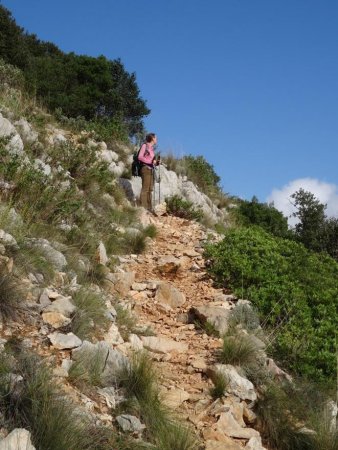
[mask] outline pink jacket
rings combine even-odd
[[[154,154],[153,146],[149,143],[145,143],[143,144],[142,144],[138,157],[139,161],[140,161],[145,164],[153,166],[153,161],[155,157],[155,152]]]

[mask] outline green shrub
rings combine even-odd
[[[114,306],[117,314],[116,319],[116,324],[123,339],[127,340],[130,334],[133,333],[136,328],[136,324],[137,320],[129,309],[123,306],[119,303],[115,303]]]
[[[190,220],[195,220],[200,221],[203,217],[203,212],[199,209],[195,208],[192,202],[187,201],[176,195],[165,199],[167,205],[167,209],[168,213],[178,217],[184,218]]]
[[[256,197],[255,197],[250,201],[241,200],[237,208],[233,210],[240,223],[246,226],[255,225],[262,227],[266,231],[276,236],[283,237],[291,237],[291,234],[288,229],[287,218],[271,204],[260,203]]]
[[[106,356],[106,352],[95,352],[88,351],[87,353],[83,353],[80,358],[73,362],[69,371],[69,380],[76,384],[86,384],[92,386],[101,386],[102,384],[101,376],[104,368]]]
[[[336,363],[335,356],[335,336],[337,327],[338,263],[324,254],[316,254],[307,250],[303,245],[289,240],[274,237],[258,228],[229,229],[222,242],[208,248],[205,256],[212,260],[210,272],[221,285],[231,289],[240,297],[249,299],[257,309],[266,329],[271,335],[271,347],[277,358],[283,365],[296,372],[314,378],[331,378],[335,372]]]

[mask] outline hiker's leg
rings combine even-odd
[[[151,175],[150,181],[148,194],[147,198],[148,208],[150,210],[152,210],[152,197],[154,185],[154,181],[153,170],[152,170],[150,171],[149,171]]]
[[[145,166],[143,166],[141,170],[142,186],[141,192],[140,199],[141,206],[148,208],[152,206],[150,205],[149,207],[148,194],[151,187],[152,179],[152,170]]]

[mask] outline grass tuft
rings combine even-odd
[[[213,380],[214,386],[210,391],[211,396],[215,399],[223,397],[227,388],[229,381],[224,375],[218,372],[214,375]]]
[[[14,320],[18,319],[18,314],[23,311],[22,298],[23,294],[18,285],[18,281],[11,275],[0,275],[0,316],[3,321]]]
[[[258,350],[256,345],[250,340],[250,336],[245,335],[238,333],[235,336],[225,334],[223,337],[223,342],[221,351],[219,359],[222,363],[231,365],[240,366],[244,368],[248,366],[256,364],[258,356]]]
[[[106,315],[107,310],[103,298],[98,294],[89,289],[82,288],[74,294],[72,298],[73,302],[77,308],[74,316],[72,320],[72,332],[78,336],[82,340],[93,337],[96,333],[107,329],[110,322]]]

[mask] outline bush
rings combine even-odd
[[[231,311],[229,319],[229,327],[234,328],[239,325],[248,331],[253,331],[258,329],[260,325],[258,313],[253,307],[247,304],[237,304]]]
[[[281,363],[298,373],[315,378],[332,378],[336,368],[335,351],[335,335],[337,327],[337,307],[338,287],[337,283],[338,263],[325,254],[316,254],[307,250],[303,245],[285,239],[273,237],[259,228],[229,230],[223,240],[218,244],[209,246],[205,256],[211,259],[210,272],[219,284],[233,290],[239,296],[250,299],[259,312],[260,316],[270,333],[272,349]]]
[[[179,217],[190,220],[195,220],[200,221],[203,217],[203,213],[201,209],[196,209],[192,202],[187,201],[176,195],[165,199],[167,205],[167,209],[168,213],[173,215]]]
[[[261,227],[266,231],[276,236],[283,237],[289,237],[291,234],[288,229],[288,223],[286,217],[272,205],[258,202],[257,197],[252,197],[254,198],[250,201],[241,200],[238,207],[234,209],[235,214],[241,224],[245,226],[256,225]]]

